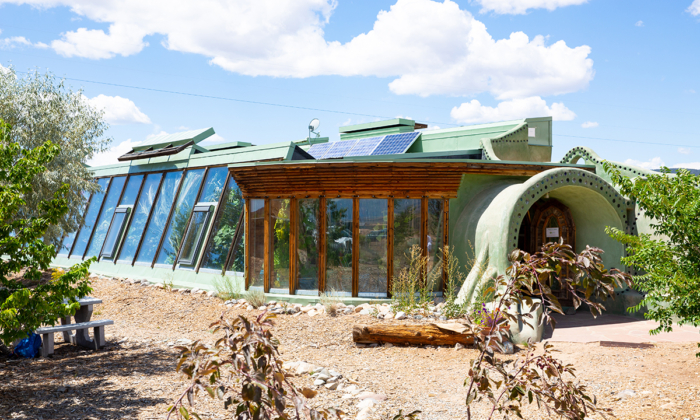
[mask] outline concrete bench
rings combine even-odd
[[[115,321],[109,320],[96,320],[85,322],[38,328],[34,333],[42,335],[41,357],[45,357],[54,353],[54,333],[59,332],[67,332],[75,330],[78,332],[84,331],[86,336],[89,328],[93,328],[94,339],[90,341],[90,348],[97,350],[105,345],[105,340],[104,327],[107,325],[113,325]]]

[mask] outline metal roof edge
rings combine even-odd
[[[348,133],[358,131],[370,130],[375,129],[395,126],[400,125],[410,126],[415,127],[415,121],[413,120],[401,118],[396,118],[394,119],[386,120],[367,123],[345,126],[339,128],[339,133]]]

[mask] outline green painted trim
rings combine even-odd
[[[349,140],[365,138],[388,135],[393,134],[397,134],[410,132],[414,132],[414,126],[396,126],[394,127],[381,128],[373,130],[366,130],[357,132],[345,133],[341,133],[340,137],[341,141],[345,140]]]
[[[402,125],[405,126],[409,126],[412,128],[416,125],[414,120],[399,118],[395,118],[395,119],[352,125],[342,127],[338,128],[340,133],[347,133],[364,130],[372,130],[380,128],[384,128]]]

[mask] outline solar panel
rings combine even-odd
[[[333,144],[334,143],[321,143],[313,145],[312,146],[312,147],[307,150],[307,154],[308,153],[316,159],[322,159],[323,157],[327,152]]]
[[[420,134],[420,132],[412,132],[408,133],[404,133],[387,135],[374,150],[371,155],[373,156],[380,155],[401,154],[406,152],[415,141]]]
[[[336,158],[341,158],[345,156],[353,147],[357,142],[357,140],[348,140],[344,141],[338,141],[333,143],[333,147],[324,155],[323,159]]]
[[[356,145],[345,155],[346,157],[355,156],[367,156],[371,155],[373,151],[385,136],[380,136],[378,137],[374,137],[361,139],[357,141]]]

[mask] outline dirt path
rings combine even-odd
[[[165,408],[183,391],[185,382],[174,370],[177,352],[170,347],[179,339],[214,341],[214,337],[207,327],[227,309],[219,299],[196,295],[169,293],[162,290],[95,278],[93,295],[105,301],[97,307],[93,319],[107,318],[115,321],[115,325],[107,328],[108,348],[98,352],[87,351],[62,343],[56,334],[56,353],[53,358],[28,361],[0,360],[0,411],[4,418],[31,419],[51,419],[164,418]],[[354,323],[405,322],[380,320],[367,316],[355,315],[332,318],[323,314],[314,317],[282,315],[277,319],[274,333],[280,339],[283,359],[290,361],[304,361],[332,369],[358,382],[363,389],[386,395],[388,400],[379,404],[372,418],[385,418],[399,409],[423,411],[422,419],[461,419],[466,417],[464,380],[470,360],[477,354],[472,349],[392,347],[359,348],[351,342],[351,328]],[[577,366],[579,380],[587,384],[602,406],[612,407],[619,419],[700,419],[700,360],[693,356],[698,349],[695,344],[661,343],[650,349],[611,348],[594,343],[555,343],[562,359]],[[314,403],[341,408],[352,414],[358,413],[357,400],[343,397],[346,393],[323,388]],[[229,418],[220,405],[203,396],[198,403],[198,411],[206,417],[216,419]],[[546,418],[545,413],[526,410],[526,418],[537,419]],[[618,392],[629,389],[636,395],[617,401]],[[474,418],[484,418],[485,404],[478,404]],[[253,315],[259,311],[229,310],[230,315],[242,314]],[[311,378],[299,378],[310,385]]]

